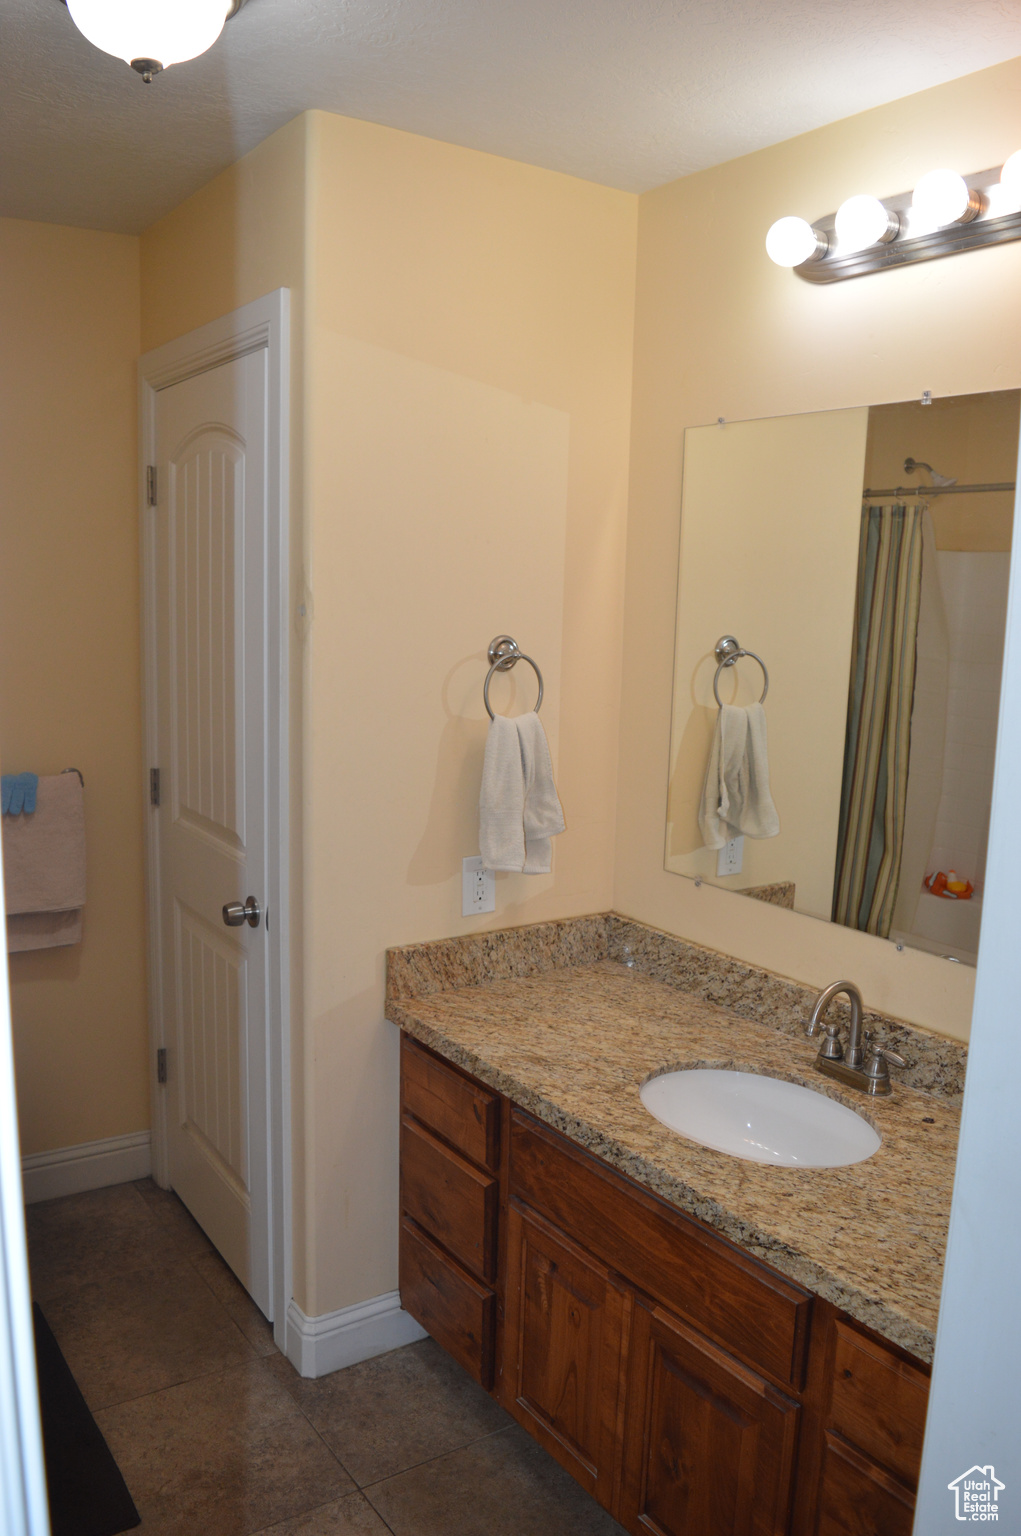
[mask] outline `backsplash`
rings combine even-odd
[[[632,964],[641,973],[757,1023],[801,1037],[818,989],[774,974],[611,912],[507,929],[391,949],[387,953],[387,999],[394,1001],[607,960]],[[894,1072],[895,1080],[953,1103],[961,1100],[967,1057],[966,1046],[868,1009],[863,1020],[878,1042],[906,1056],[910,1066]]]

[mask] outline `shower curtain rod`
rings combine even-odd
[[[913,497],[924,499],[929,497],[953,494],[966,494],[982,492],[1015,492],[1015,481],[990,483],[943,486],[919,486],[873,489],[866,488],[863,492],[863,500],[891,497],[898,499]]]

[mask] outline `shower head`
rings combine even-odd
[[[957,484],[957,477],[947,477],[937,472],[928,463],[908,457],[904,462],[904,469],[906,473],[913,473],[917,470],[925,470],[930,474],[934,487],[948,487]]]

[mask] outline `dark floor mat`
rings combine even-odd
[[[33,1304],[36,1357],[52,1536],[116,1536],[142,1523],[115,1461],[81,1393],[38,1304]]]

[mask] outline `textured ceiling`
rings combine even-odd
[[[1021,0],[251,0],[207,56],[173,68],[147,86],[124,64],[95,50],[77,31],[59,0],[0,0],[0,214],[114,230],[140,231],[298,112],[314,106],[522,160],[630,190],[641,190],[1021,53]]]

